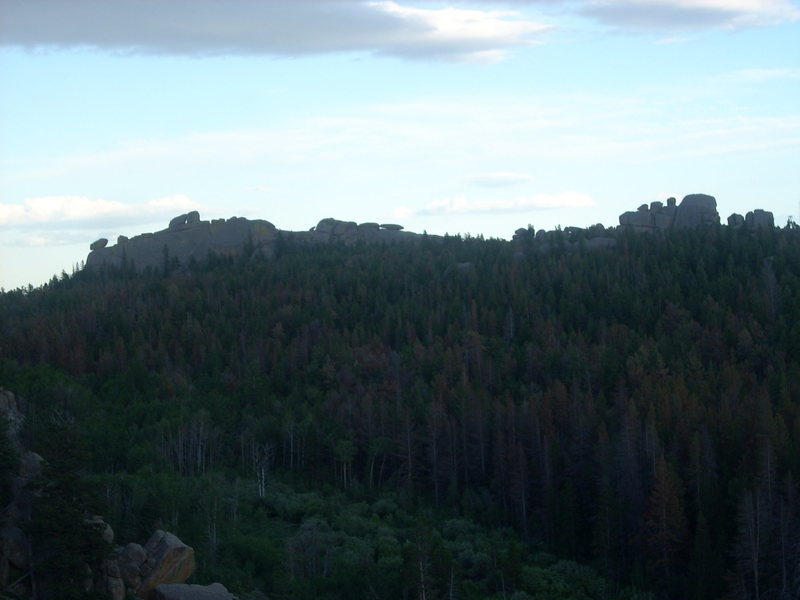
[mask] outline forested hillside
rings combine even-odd
[[[146,539],[155,525],[173,531],[198,551],[198,582],[218,580],[240,594],[259,588],[272,599],[351,598],[575,599],[596,598],[790,599],[800,597],[800,522],[797,482],[800,477],[800,232],[795,228],[747,231],[718,227],[647,236],[618,231],[616,248],[592,251],[558,240],[544,253],[529,242],[450,238],[405,244],[309,247],[288,242],[279,244],[275,260],[216,259],[184,267],[168,262],[159,271],[82,271],[35,289],[0,293],[0,384],[29,400],[24,441],[47,458],[53,417],[79,437],[88,454],[81,474],[91,483],[119,540]]]

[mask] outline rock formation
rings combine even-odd
[[[719,224],[719,216],[716,206],[716,199],[712,196],[704,194],[691,194],[684,197],[680,204],[676,206],[676,198],[668,198],[666,207],[660,202],[653,202],[649,205],[643,204],[635,212],[631,211],[622,214],[619,218],[620,225],[638,231],[650,232],[655,231],[664,231],[676,228],[693,228],[703,226]]]
[[[193,574],[195,567],[194,550],[171,533],[159,530],[154,533],[144,547],[146,558],[140,566],[139,571],[142,578],[142,584],[135,590],[136,594],[146,599],[151,596],[151,592],[159,585],[173,583],[183,583]]]
[[[107,240],[103,239],[91,244],[86,266],[92,268],[103,265],[119,267],[126,263],[139,270],[150,268],[162,268],[174,260],[184,264],[193,258],[198,261],[204,260],[211,254],[226,256],[239,255],[246,250],[265,258],[273,258],[278,237],[309,243],[338,243],[351,244],[361,241],[369,243],[390,243],[420,239],[419,234],[404,231],[400,224],[358,223],[328,218],[323,219],[308,231],[281,231],[268,221],[236,218],[201,221],[197,210],[171,218],[167,229],[152,233],[146,233],[130,238],[119,236],[115,246],[107,247]]]
[[[759,209],[748,212],[745,218],[745,225],[748,229],[769,228],[774,228],[774,217],[772,212]]]
[[[148,268],[163,268],[165,264],[174,259],[181,263],[188,262],[190,258],[203,261],[211,253],[222,255],[238,255],[251,244],[254,252],[272,245],[277,237],[277,231],[273,224],[263,220],[250,220],[242,218],[220,219],[212,221],[200,221],[197,211],[177,216],[170,221],[168,228],[159,232],[142,234],[128,239],[122,235],[115,246],[92,246],[85,265],[90,268],[101,265],[120,267],[126,262],[140,270]]]

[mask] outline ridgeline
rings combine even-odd
[[[186,582],[249,599],[371,598],[560,599],[752,598],[778,600],[800,596],[800,520],[797,483],[800,475],[800,231],[793,223],[778,229],[763,210],[722,225],[707,196],[695,195],[622,215],[620,227],[516,232],[513,241],[415,235],[396,228],[324,220],[312,231],[285,235],[263,220],[200,221],[198,214],[181,215],[164,231],[93,249],[85,269],[37,288],[0,293],[0,385],[18,398],[9,445],[63,467],[44,470],[39,489],[73,485],[79,498],[61,513],[57,497],[29,498],[33,526],[24,518],[12,522],[32,542],[27,562],[3,550],[1,583],[24,597],[40,586],[41,597],[81,597],[80,584],[108,594],[109,564],[127,564],[126,546],[168,530],[193,549],[197,568]],[[114,542],[103,559],[69,523],[96,515],[114,530]],[[0,444],[0,469],[12,491],[18,460]],[[46,534],[58,526],[69,532],[67,550],[54,555]],[[73,573],[60,588],[53,572]],[[20,516],[9,504],[5,524]]]

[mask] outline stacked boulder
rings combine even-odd
[[[619,218],[620,225],[638,231],[648,232],[669,230],[675,228],[693,228],[719,224],[719,215],[717,211],[716,200],[713,196],[705,194],[691,194],[684,197],[679,206],[676,203],[676,199],[672,197],[667,200],[667,206],[660,202],[652,202],[649,206],[645,204],[640,206],[636,211],[630,211],[622,214]]]

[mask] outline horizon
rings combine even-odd
[[[408,231],[510,239],[517,227],[618,226],[618,215],[644,204],[701,192],[715,196],[721,220],[759,208],[773,212],[777,227],[800,215],[800,4],[790,0],[510,0],[365,2],[353,0],[249,1],[163,0],[156,11],[142,10],[145,0],[121,0],[111,9],[92,0],[0,0],[0,205],[0,288],[38,286],[85,260],[93,240],[158,230],[175,215],[197,209],[205,219],[239,217],[266,219],[282,230],[303,231],[325,218],[402,224]]]

